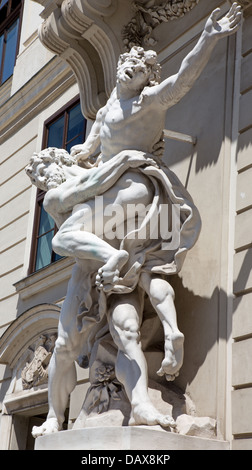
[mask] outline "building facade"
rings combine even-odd
[[[220,7],[220,14],[226,13],[232,2],[216,0],[149,2],[141,0],[134,9],[131,0],[59,0],[1,0],[0,5],[0,100],[1,222],[0,391],[0,443],[2,449],[34,449],[31,427],[42,422],[47,412],[47,370],[56,337],[59,314],[74,260],[60,257],[52,252],[51,241],[56,229],[53,222],[43,209],[43,193],[30,184],[24,169],[33,153],[49,146],[69,149],[74,145],[84,141],[98,110],[106,101],[115,85],[116,65],[119,54],[134,44],[157,51],[163,77],[176,73],[182,60],[199,38],[207,18],[214,8]],[[242,0],[243,24],[236,35],[222,40],[218,43],[206,68],[190,92],[167,113],[164,160],[177,175],[193,197],[202,217],[202,231],[196,246],[190,251],[180,274],[171,278],[175,291],[179,326],[185,337],[185,360],[175,384],[193,400],[196,416],[207,416],[217,420],[217,439],[227,440],[233,450],[252,449],[252,318],[251,314],[252,298],[252,242],[251,238],[252,198],[252,1]],[[71,396],[64,426],[70,430],[81,407],[88,385],[88,370],[76,364],[78,384]]]

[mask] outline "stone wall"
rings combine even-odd
[[[232,393],[232,408],[233,430],[234,437],[233,448],[239,450],[252,449],[252,411],[251,407],[252,397],[252,369],[251,365],[252,343],[252,318],[251,314],[252,296],[251,290],[252,284],[251,266],[252,262],[252,238],[251,234],[252,214],[252,95],[252,44],[251,39],[252,23],[251,8],[245,11],[241,49],[240,109],[239,114],[239,133],[237,153],[237,188],[235,232],[234,279],[234,293],[235,297],[233,319],[233,359],[232,382],[234,389]]]

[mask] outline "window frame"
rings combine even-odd
[[[55,259],[54,259],[56,255],[52,249],[51,256],[51,261],[47,265],[42,267],[42,268],[36,269],[37,255],[38,244],[40,237],[49,232],[45,232],[43,235],[39,235],[39,230],[41,213],[41,209],[43,201],[45,195],[45,191],[37,189],[36,200],[35,204],[36,204],[35,210],[33,230],[32,237],[32,243],[31,247],[30,260],[28,274],[32,274],[37,272],[40,270],[56,261]],[[54,231],[53,236],[58,231],[55,223],[54,226]]]
[[[14,68],[15,66],[17,57],[19,49],[21,32],[22,20],[23,14],[24,0],[21,1],[11,13],[12,0],[8,0],[7,5],[7,15],[2,23],[0,19],[0,36],[4,34],[4,43],[2,56],[0,64],[0,86],[2,86],[8,79],[12,77],[13,73],[3,82],[2,81],[3,74],[5,61],[6,51],[6,44],[7,44],[6,40],[8,31],[18,18],[19,20],[16,48],[15,55]],[[0,12],[1,14],[1,9]]]
[[[33,228],[31,249],[30,256],[30,260],[29,265],[28,274],[32,274],[38,272],[41,268],[36,270],[37,250],[39,237],[39,228],[41,212],[41,207],[45,195],[45,191],[40,190],[42,189],[37,189],[36,200],[35,205],[36,203],[35,211]],[[72,140],[66,142],[68,123],[68,116],[71,109],[75,107],[80,101],[79,95],[77,95],[64,106],[57,111],[44,122],[44,126],[42,140],[42,150],[48,147],[47,143],[48,141],[49,130],[49,126],[59,119],[64,115],[64,123],[63,142],[65,145]],[[52,249],[51,257],[51,261],[48,265],[44,266],[45,268],[49,266],[56,261],[54,258],[58,256]],[[83,143],[86,135],[86,130],[87,122],[84,117],[83,136]],[[54,236],[57,231],[56,223],[54,225]]]
[[[64,115],[65,117],[64,121],[63,142],[66,146],[68,142],[71,142],[66,140],[67,136],[67,131],[69,119],[69,111],[77,105],[80,101],[80,99],[79,95],[78,95],[67,103],[66,105],[61,108],[56,112],[49,118],[44,122],[44,129],[42,143],[42,149],[45,149],[47,146],[49,131],[49,126],[55,121]],[[85,123],[83,131],[83,142],[84,142],[86,131],[86,126],[87,122],[85,118]],[[62,149],[63,148],[65,148],[63,144]]]

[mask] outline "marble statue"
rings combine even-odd
[[[139,331],[145,315],[144,303],[147,296],[162,325],[164,336],[164,356],[157,374],[171,381],[177,376],[183,362],[183,335],[178,328],[174,303],[174,293],[167,276],[180,272],[187,252],[196,243],[200,230],[200,217],[191,197],[176,176],[162,161],[162,135],[167,110],[178,102],[191,88],[207,63],[218,39],[236,32],[241,22],[241,8],[234,3],[229,12],[218,21],[219,9],[213,11],[195,47],[183,60],[178,73],[161,81],[156,52],[134,47],[119,57],[116,86],[107,103],[98,113],[87,140],[81,145],[73,147],[70,154],[61,149],[49,148],[33,156],[26,170],[33,183],[46,191],[44,208],[54,219],[59,229],[53,240],[53,248],[59,255],[75,257],[75,262],[60,316],[57,340],[49,366],[49,412],[44,425],[33,429],[34,437],[61,430],[69,396],[76,384],[75,360],[81,361],[85,366],[96,364],[95,373],[90,374],[91,387],[94,375],[106,384],[112,395],[116,390],[116,384],[122,384],[131,408],[129,425],[160,425],[172,429],[177,425],[171,416],[159,412],[148,396],[148,373]],[[116,349],[114,365],[103,363],[103,357],[94,357],[98,343]],[[101,152],[96,160],[91,159],[99,147]]]

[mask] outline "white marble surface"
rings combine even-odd
[[[108,450],[197,450],[229,450],[229,442],[181,435],[160,430],[159,426],[152,427],[138,426],[131,427],[119,427],[109,428],[105,427],[93,428],[89,428],[78,430],[70,430],[43,436],[36,439],[35,450]]]

